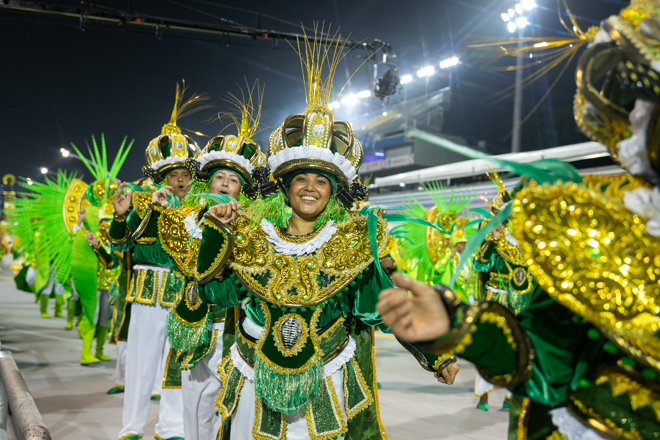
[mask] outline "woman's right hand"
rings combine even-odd
[[[225,204],[215,205],[210,208],[208,212],[209,215],[223,223],[229,223],[235,219],[237,212],[241,205],[236,202],[232,200],[231,202]]]
[[[126,195],[123,194],[123,190],[127,182],[118,181],[115,195],[113,199],[114,214],[119,217],[127,215],[130,209],[132,197],[132,191],[129,189],[126,190]]]

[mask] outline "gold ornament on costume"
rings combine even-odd
[[[240,212],[231,227],[234,234],[234,242],[233,257],[229,264],[235,274],[252,293],[271,304],[289,307],[306,307],[320,304],[338,293],[347,286],[373,262],[367,231],[365,216],[352,217],[349,221],[336,225],[338,230],[331,239],[313,254],[298,256],[286,255],[275,252],[262,229],[253,227],[250,218]],[[378,253],[388,245],[386,223],[379,219],[377,234]],[[259,279],[266,274],[271,274],[264,286]],[[318,281],[322,276],[324,280],[322,287]]]
[[[168,208],[163,211],[159,217],[158,222],[158,234],[161,244],[164,249],[172,258],[178,269],[187,277],[192,277],[195,271],[199,249],[200,239],[196,238],[191,238],[186,228],[185,219],[189,216],[194,215],[195,220],[200,210],[199,207],[184,206],[180,208]]]
[[[142,169],[145,175],[154,179],[156,183],[160,182],[171,169],[184,167],[187,158],[192,158],[198,153],[199,149],[194,140],[181,132],[181,128],[177,125],[177,121],[184,117],[196,112],[213,107],[209,102],[209,97],[204,94],[196,94],[184,101],[184,97],[187,87],[184,80],[182,88],[177,82],[176,90],[175,105],[169,122],[162,127],[161,135],[151,140],[146,150],[145,155],[147,166]]]
[[[643,99],[651,101],[660,99],[660,75],[651,66],[660,60],[660,3],[656,0],[634,0],[616,16],[612,16],[603,21],[601,27],[602,42],[588,47],[579,60],[576,76],[577,90],[574,102],[574,116],[579,127],[590,138],[607,146],[613,158],[621,163],[619,142],[632,137],[632,127],[629,102],[631,93],[622,91],[622,87],[629,88],[633,84],[636,90],[642,90],[646,92]],[[646,134],[646,148],[651,167],[656,173],[660,173],[660,141],[659,143],[660,114],[656,109],[652,113]],[[643,171],[639,173],[654,179],[648,172]]]
[[[341,37],[337,32],[326,42],[319,37],[318,25],[315,25],[313,39],[306,35],[302,43],[298,39],[296,51],[300,58],[307,105],[304,114],[291,114],[271,135],[268,142],[268,152],[269,162],[275,179],[279,179],[288,173],[297,169],[314,169],[331,173],[338,177],[340,189],[348,189],[356,177],[363,159],[363,152],[361,144],[355,137],[351,126],[348,122],[335,120],[334,111],[329,106],[334,96],[333,82],[339,63],[342,59],[346,42],[341,42]],[[324,29],[320,28],[320,34],[324,34]]]
[[[88,205],[89,203],[84,197],[87,191],[88,185],[81,180],[77,179],[74,179],[67,189],[62,207],[62,212],[65,226],[68,233],[72,232],[74,226],[77,222],[77,213]]]
[[[646,233],[643,220],[624,208],[621,198],[613,198],[584,184],[558,182],[553,185],[538,185],[532,182],[529,187],[522,190],[514,197],[513,220],[514,235],[519,238],[522,257],[528,262],[530,271],[546,292],[561,304],[595,325],[609,338],[625,351],[659,371],[660,365],[660,240]]]

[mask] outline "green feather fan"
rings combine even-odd
[[[73,241],[71,259],[71,272],[75,288],[79,295],[85,317],[92,323],[96,309],[98,282],[97,267],[98,269],[98,258],[86,240],[85,234],[82,230],[75,234]]]

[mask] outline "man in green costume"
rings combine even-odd
[[[163,248],[158,237],[158,232],[149,222],[154,212],[163,209],[153,202],[157,188],[153,187],[153,191],[124,191],[125,184],[120,182],[113,202],[115,210],[109,233],[112,249],[120,251],[132,250],[134,266],[133,277],[127,299],[131,304],[130,320],[128,332],[126,370],[126,387],[124,395],[123,427],[118,434],[119,439],[138,439],[143,435],[155,373],[163,378],[158,423],[155,428],[156,439],[179,439],[184,437],[183,424],[183,408],[179,364],[170,355],[170,349],[165,330],[168,313],[186,287],[186,277],[179,271]],[[190,173],[185,167],[186,160],[193,157],[199,149],[191,138],[181,133],[181,129],[176,125],[178,115],[205,108],[205,98],[196,95],[184,102],[183,91],[177,85],[177,97],[174,111],[169,123],[163,126],[161,134],[150,142],[146,151],[147,164],[142,171],[157,184],[167,181],[170,206],[179,206],[189,189]]]

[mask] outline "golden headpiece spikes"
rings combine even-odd
[[[182,87],[177,82],[176,87],[175,103],[169,122],[163,126],[161,133],[163,134],[172,133],[181,134],[181,130],[177,125],[177,121],[191,114],[205,109],[212,108],[213,104],[209,102],[210,98],[205,93],[199,94],[195,94],[187,100],[184,100],[185,93],[188,88],[185,83],[185,80],[182,80]]]

